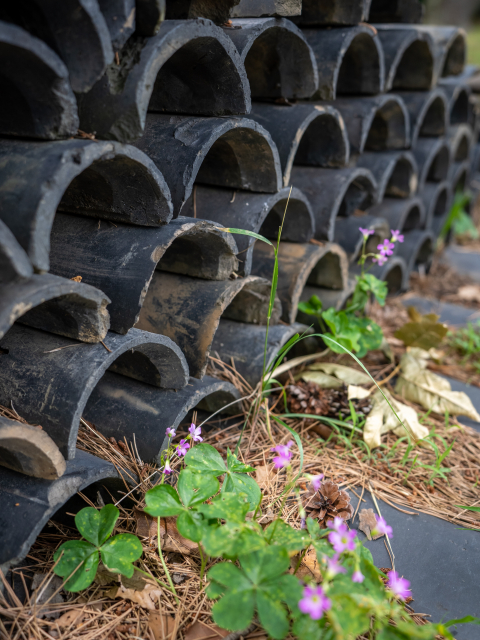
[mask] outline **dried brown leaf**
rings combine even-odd
[[[184,635],[185,640],[207,640],[205,639],[214,640],[226,637],[229,633],[229,631],[220,628],[216,625],[213,624],[209,626],[200,621],[196,621],[193,625],[188,628]]]
[[[85,611],[80,608],[76,608],[68,611],[61,615],[56,622],[60,628],[64,628],[79,624],[82,622],[85,616]]]
[[[155,640],[168,640],[172,638],[175,627],[175,621],[173,617],[167,615],[163,615],[157,611],[150,611],[148,621],[149,628],[152,632]]]
[[[368,540],[375,540],[385,535],[381,533],[377,533],[376,535],[372,535],[372,531],[376,528],[377,522],[373,509],[362,509],[359,513],[359,524],[358,528],[367,536]]]
[[[162,589],[156,585],[147,583],[144,589],[141,591],[126,588],[122,585],[115,587],[108,591],[106,595],[114,599],[117,598],[121,598],[135,603],[146,609],[153,611],[156,609],[156,604],[162,595]]]
[[[261,488],[266,489],[270,487],[275,483],[276,475],[273,464],[266,464],[268,465],[256,467],[255,474],[257,483]]]

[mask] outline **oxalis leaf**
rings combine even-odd
[[[212,472],[199,473],[191,469],[182,469],[179,475],[178,484],[178,492],[169,485],[158,485],[149,490],[145,495],[146,506],[144,511],[154,517],[162,517],[177,516],[177,527],[180,534],[191,541],[200,542],[202,535],[202,526],[203,518],[196,508],[201,506],[203,502],[217,493],[219,488],[219,482]]]
[[[142,556],[143,548],[137,537],[131,534],[122,534],[109,538],[113,530],[119,515],[119,510],[113,505],[107,505],[99,511],[91,507],[84,508],[76,515],[75,520],[78,530],[90,541],[78,540],[67,541],[61,545],[54,555],[55,566],[54,573],[66,579],[64,587],[67,591],[77,592],[87,588],[95,578],[99,562],[99,553],[103,562],[110,571],[129,577],[133,576],[134,568],[132,563]]]
[[[287,611],[283,603],[287,601],[288,596],[282,587],[291,588],[290,580],[283,582],[282,578],[289,566],[288,552],[280,547],[271,547],[240,557],[240,569],[230,563],[220,563],[210,569],[208,577],[212,584],[209,594],[221,597],[212,609],[213,620],[220,626],[231,631],[240,631],[251,623],[256,609],[262,625],[272,638],[280,640],[288,633],[289,625]]]
[[[250,509],[255,511],[261,499],[261,492],[255,480],[246,474],[255,470],[253,468],[243,464],[232,452],[228,451],[226,464],[220,455],[214,447],[206,443],[203,443],[191,448],[187,453],[185,457],[185,463],[190,470],[202,473],[210,473],[216,476],[225,475],[225,479],[222,488],[222,492],[235,493],[243,493],[247,495],[249,501]]]

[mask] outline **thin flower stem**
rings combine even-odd
[[[160,525],[160,517],[157,517],[157,543],[159,556],[169,584],[171,588],[171,590],[175,597],[177,604],[180,605],[180,601],[178,597],[171,577],[167,566],[164,559],[161,548]]]
[[[207,561],[207,556],[203,552],[200,543],[198,545],[201,561],[201,565],[200,578],[201,582],[203,582],[204,574]]]
[[[135,570],[156,581],[157,583],[170,592],[174,593],[170,587],[159,579],[152,575],[152,574],[145,571],[136,566],[135,565]]]

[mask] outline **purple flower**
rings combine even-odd
[[[364,580],[365,579],[362,573],[358,570],[357,570],[353,573],[352,577],[352,581],[358,583],[362,583]]]
[[[341,553],[345,551],[353,551],[355,548],[355,544],[354,540],[356,536],[356,530],[348,530],[344,531],[339,529],[340,530],[329,532],[328,539],[337,553]]]
[[[171,468],[168,459],[164,465],[163,474],[168,474],[172,473],[172,469]]]
[[[275,452],[279,455],[273,459],[274,464],[275,468],[279,469],[289,465],[293,454],[288,449],[293,445],[293,441],[289,441],[286,445],[278,445],[275,447],[271,448],[271,452]]]
[[[324,474],[318,474],[320,475],[316,476],[311,479],[311,483],[315,491],[318,491],[321,485],[321,482],[324,477]]]
[[[335,517],[333,521],[331,520],[327,522],[327,526],[332,529],[338,532],[343,533],[347,531],[347,527],[343,519],[339,517]]]
[[[201,431],[201,427],[197,427],[192,423],[190,427],[189,428],[189,432],[191,437],[194,442],[202,442],[204,438],[200,437]]]
[[[376,516],[377,524],[372,532],[374,535],[383,534],[389,538],[393,538],[393,532],[392,527],[388,525],[383,517]]]
[[[388,260],[387,256],[386,256],[382,254],[377,254],[372,260],[377,263],[380,265],[378,266],[383,266]]]
[[[176,435],[176,431],[172,428],[168,427],[166,431],[166,435],[170,438],[174,438]]]
[[[389,256],[393,255],[394,243],[389,241],[388,239],[385,239],[383,243],[377,245],[377,249],[379,250],[381,255],[385,256]]]
[[[372,235],[376,232],[372,229],[365,229],[361,227],[359,227],[359,230],[362,234],[365,240],[371,235]]]
[[[404,239],[404,235],[401,234],[399,230],[392,230],[391,233],[392,237],[391,238],[391,242],[395,242],[398,241],[399,243],[403,243]]]
[[[407,598],[411,595],[410,586],[410,582],[403,578],[399,577],[398,573],[392,570],[388,575],[388,580],[387,585],[390,590],[395,594],[395,596],[403,600]]]
[[[332,577],[340,573],[346,573],[346,569],[338,561],[340,555],[336,554],[332,558],[325,556],[323,557],[327,564],[327,571],[330,575]]]
[[[303,597],[298,604],[300,611],[305,614],[309,615],[312,620],[318,620],[322,618],[324,612],[331,608],[331,603],[320,586],[312,587],[308,586],[304,588]]]
[[[184,439],[182,439],[178,445],[177,444],[176,451],[178,456],[185,456],[187,452],[187,451],[190,447],[190,444]]]

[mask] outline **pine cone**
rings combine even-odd
[[[307,492],[302,498],[302,502],[308,517],[317,518],[322,528],[327,528],[327,522],[337,517],[341,518],[345,521],[350,519],[353,515],[354,511],[350,502],[350,498],[346,491],[340,490],[337,484],[331,481],[324,481],[317,493],[311,484]]]
[[[294,385],[287,386],[287,399],[289,410],[293,413],[303,413],[317,415],[327,415],[330,411],[330,404],[331,390],[327,390],[312,382],[307,383],[303,381],[299,381]]]

